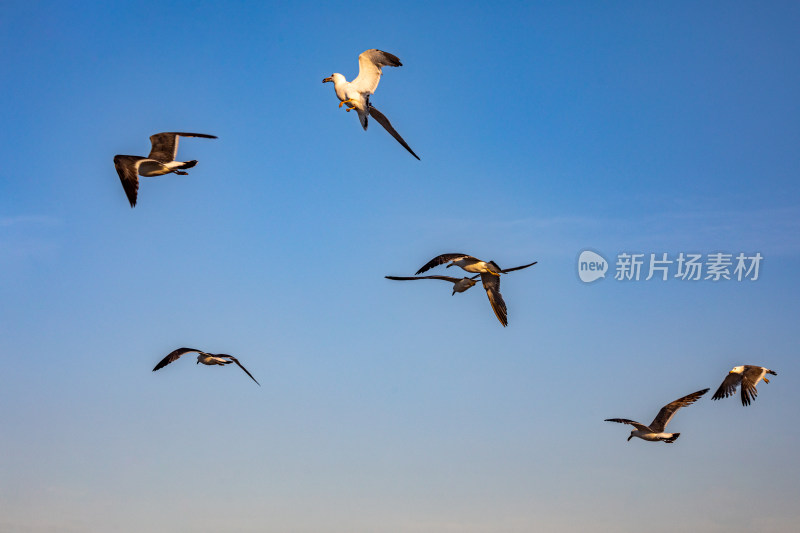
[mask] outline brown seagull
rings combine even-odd
[[[627,440],[629,441],[634,437],[649,441],[662,441],[668,443],[673,443],[680,435],[680,433],[669,433],[665,432],[665,428],[675,414],[677,410],[682,407],[690,405],[696,401],[710,389],[706,388],[683,397],[668,404],[661,409],[649,426],[640,423],[632,420],[615,418],[604,420],[608,421],[632,425],[636,428],[631,431],[630,435]]]
[[[452,261],[448,266],[455,264],[470,272],[480,272],[471,278],[467,277],[460,278],[433,275],[427,276],[402,277],[396,276],[384,276],[389,280],[402,280],[437,279],[453,283],[453,295],[457,292],[464,292],[472,287],[477,283],[476,279],[480,276],[484,288],[495,315],[503,326],[507,327],[507,308],[499,289],[500,283],[499,275],[529,267],[536,264],[536,262],[508,269],[501,269],[493,262],[485,263],[465,254],[445,254],[435,258],[420,269],[417,273],[423,272],[437,265]],[[466,266],[462,266],[457,262],[459,258],[464,259]],[[480,271],[476,269],[485,268],[477,263],[483,263],[488,271]],[[450,260],[446,258],[451,256],[456,256]]]
[[[152,147],[148,157],[125,155],[115,155],[114,163],[124,189],[132,208],[136,205],[139,181],[137,176],[150,177],[173,173],[181,175],[188,175],[183,169],[192,168],[197,164],[197,160],[183,162],[175,160],[178,146],[178,137],[196,137],[216,139],[216,136],[198,133],[162,132],[150,136]]]
[[[735,394],[737,386],[741,385],[741,400],[743,406],[747,406],[756,398],[757,394],[756,386],[760,380],[769,383],[769,379],[765,377],[766,374],[777,375],[777,373],[764,367],[749,365],[735,366],[728,374],[718,389],[713,396],[711,400],[718,400]]]
[[[260,384],[240,362],[233,356],[226,354],[210,354],[196,349],[183,347],[175,350],[162,359],[153,369],[153,371],[158,370],[180,358],[184,354],[192,352],[198,352],[197,364],[201,363],[205,365],[218,365],[223,366],[232,363],[236,364],[255,382],[260,386]]]

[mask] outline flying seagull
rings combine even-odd
[[[454,284],[452,294],[464,292],[475,285],[477,281],[468,277],[460,278],[445,276],[432,275],[430,276],[400,277],[398,276],[385,276],[385,278],[392,280],[402,280],[400,281],[409,280],[434,279],[448,281]]]
[[[481,272],[471,278],[467,277],[459,278],[444,276],[418,276],[410,277],[384,276],[388,279],[398,280],[439,279],[453,283],[453,295],[457,292],[464,292],[472,287],[477,283],[476,279],[480,277],[491,306],[497,318],[504,327],[508,325],[507,316],[507,308],[499,289],[500,282],[499,275],[529,267],[536,264],[536,262],[512,268],[501,270],[494,262],[490,262],[495,272]],[[430,269],[430,264],[445,255],[436,258],[417,273]],[[469,272],[468,268],[480,268],[471,263],[462,267]],[[475,258],[461,254],[444,254],[462,257],[469,257],[478,262]],[[448,261],[444,261],[435,264],[441,264]],[[451,263],[448,267],[453,265],[458,263]]]
[[[683,397],[668,404],[661,409],[649,427],[633,420],[613,418],[604,420],[607,421],[627,424],[635,426],[627,440],[636,437],[649,441],[662,441],[668,443],[674,442],[680,435],[680,433],[667,433],[664,431],[666,426],[679,408],[689,405],[693,403],[706,393],[710,389],[706,388]]]
[[[416,158],[420,159],[394,128],[386,117],[370,103],[369,98],[376,91],[382,72],[382,66],[400,67],[402,63],[395,55],[376,49],[369,49],[359,55],[359,75],[349,83],[342,74],[335,73],[321,81],[324,83],[333,82],[336,95],[340,101],[339,108],[347,104],[347,111],[355,110],[365,131],[368,126],[368,116],[372,116],[391,135]]]
[[[236,364],[252,379],[260,386],[260,384],[240,362],[233,356],[226,354],[210,354],[196,349],[183,347],[175,350],[162,359],[153,369],[153,371],[158,370],[180,358],[184,354],[192,352],[198,352],[197,364],[201,363],[205,365],[218,365],[223,366],[232,363]]]
[[[761,380],[769,384],[769,379],[765,377],[766,374],[777,375],[777,373],[764,367],[749,365],[735,366],[728,374],[718,389],[713,396],[711,400],[718,400],[735,394],[737,386],[741,385],[741,399],[743,406],[748,406],[757,395],[756,385]]]
[[[114,163],[124,189],[132,208],[136,205],[139,182],[138,175],[145,177],[150,177],[173,173],[181,175],[187,175],[184,169],[192,168],[197,164],[197,160],[187,161],[188,162],[175,161],[178,145],[178,137],[196,137],[216,139],[216,136],[197,133],[169,132],[162,132],[150,136],[152,147],[148,157],[124,155],[115,155]]]
[[[435,257],[419,269],[416,273],[416,276],[432,268],[442,264],[449,263],[446,268],[448,268],[454,265],[460,267],[464,270],[471,273],[487,273],[495,276],[499,276],[501,269],[494,261],[485,262],[467,254],[455,253],[447,253]]]

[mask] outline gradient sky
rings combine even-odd
[[[800,7],[796,2],[606,2],[225,3],[163,2],[1,2],[0,28],[0,161],[0,518],[3,532],[268,532],[319,533],[601,531],[789,531],[800,521],[798,316],[800,312]],[[618,253],[762,253],[758,281],[578,281],[576,258],[587,247],[614,262]],[[538,260],[538,265],[502,278],[510,326],[498,324],[480,287],[453,297],[444,281],[392,282],[384,275],[411,275],[431,257],[461,251],[510,267]],[[354,78],[358,54],[369,47],[391,51],[404,65],[387,69],[373,100],[421,158],[418,162],[374,122],[366,133],[321,80],[335,71]],[[114,154],[148,154],[150,134],[162,131],[204,132],[220,139],[183,139],[178,159],[200,161],[189,175],[141,179],[138,207],[130,209],[112,163]],[[683,434],[674,445],[626,440],[630,427],[602,421],[617,416],[649,422],[663,404],[708,386],[712,392],[677,415],[668,428]],[[738,364],[766,365],[779,373],[751,405],[709,399],[730,368]],[[151,368],[180,345],[236,355],[263,385],[259,388],[238,369],[196,366],[191,355],[153,374]]]

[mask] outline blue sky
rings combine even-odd
[[[786,531],[796,527],[800,489],[797,328],[800,311],[800,102],[800,7],[791,2],[625,3],[270,3],[142,2],[85,4],[5,2],[0,20],[0,119],[6,126],[0,134],[0,401],[0,530],[14,532],[426,532],[635,531],[645,522],[654,531]],[[599,251],[613,264],[619,252],[763,254],[758,281],[578,281],[576,261],[583,248]],[[509,267],[539,260],[539,265],[502,278],[510,327],[498,324],[480,287],[454,297],[444,282],[389,282],[384,275],[411,275],[429,259],[443,252],[466,252]],[[398,55],[404,66],[386,70],[373,100],[422,159],[418,162],[374,122],[366,133],[321,80],[335,71],[354,78],[360,51],[376,47]],[[147,154],[151,133],[196,130],[220,139],[183,139],[177,156],[200,161],[188,175],[141,179],[138,207],[130,210],[112,163],[114,154]],[[663,404],[708,386],[712,392],[677,415],[668,428],[683,434],[674,445],[625,440],[630,428],[602,421],[613,416],[649,422]],[[761,364],[779,372],[751,406],[709,399],[729,369],[738,364]],[[263,385],[257,388],[239,369],[196,366],[189,356],[153,374],[152,366],[180,345],[236,355]]]

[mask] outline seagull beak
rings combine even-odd
[[[334,81],[332,79],[332,77],[328,77],[324,79],[323,78],[322,83],[330,82]]]
[[[627,440],[628,441],[630,441],[632,439],[632,435],[628,437]]]

